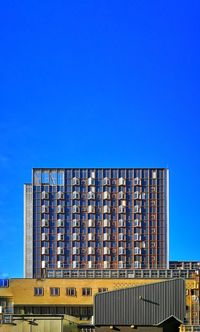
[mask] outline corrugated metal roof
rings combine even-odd
[[[142,286],[127,288],[99,294],[95,295],[95,325],[136,325],[143,326],[157,325],[171,316],[175,316],[179,321],[183,322],[185,313],[185,283],[183,279],[173,279],[167,281],[144,285]]]

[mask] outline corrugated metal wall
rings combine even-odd
[[[185,282],[181,279],[174,279],[167,281],[135,287],[129,288],[98,294],[95,297],[95,325],[140,325],[156,325],[172,315],[176,316],[179,320],[183,321],[185,314]]]

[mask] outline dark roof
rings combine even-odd
[[[180,322],[183,322],[185,314],[185,283],[183,279],[177,279],[179,278],[165,281],[133,287],[120,289],[104,293],[97,294],[94,298],[94,320],[96,326],[106,325],[117,325],[119,326],[124,325],[151,326],[160,324],[173,316]]]

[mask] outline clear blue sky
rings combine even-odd
[[[170,259],[200,260],[199,247],[199,215],[200,161],[199,152],[200,140],[199,136],[200,114],[200,2],[179,0],[158,1],[138,0],[123,1],[113,0],[64,1],[58,0],[1,0],[0,10],[0,204],[0,276],[20,277],[23,273],[23,183],[31,181],[31,167],[170,167]]]

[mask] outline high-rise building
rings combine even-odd
[[[95,270],[110,269],[114,270],[129,269],[168,269],[169,193],[169,184],[168,169],[128,168],[73,168],[43,169],[34,168],[32,176],[32,184],[25,184],[24,197],[24,257],[25,277],[32,277],[39,278],[45,275],[48,270]]]

